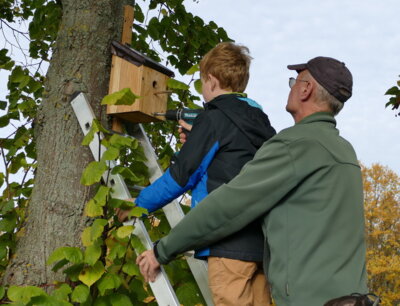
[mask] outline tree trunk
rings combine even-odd
[[[81,146],[83,135],[70,104],[71,95],[76,91],[85,92],[97,117],[106,118],[99,101],[107,94],[111,61],[110,42],[121,37],[123,17],[123,6],[129,1],[101,0],[62,0],[63,16],[56,43],[47,76],[46,91],[35,122],[35,133],[37,148],[37,169],[35,177],[35,184],[30,202],[27,220],[17,245],[17,250],[3,278],[3,284],[46,286],[65,279],[62,274],[52,272],[51,267],[46,265],[46,260],[55,249],[62,246],[81,246],[81,233],[88,220],[83,213],[85,204],[92,194],[92,189],[79,184],[82,171],[93,158],[88,148]]]

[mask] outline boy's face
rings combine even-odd
[[[202,76],[201,78],[202,88],[202,94],[204,99],[206,103],[212,100],[214,97],[213,95],[212,82],[210,77],[206,78]]]

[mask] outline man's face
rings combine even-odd
[[[286,111],[293,115],[297,112],[299,106],[300,100],[300,95],[302,87],[307,85],[308,80],[307,79],[307,75],[305,71],[301,71],[297,76],[296,81],[290,90],[286,107]]]

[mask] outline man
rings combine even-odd
[[[296,125],[282,131],[265,143],[253,158],[231,182],[215,190],[194,209],[165,237],[155,246],[154,251],[147,251],[137,258],[137,262],[146,280],[154,281],[160,263],[165,265],[178,254],[187,250],[207,245],[243,228],[248,223],[261,217],[265,242],[264,267],[271,284],[273,297],[277,305],[319,306],[331,299],[356,292],[367,293],[366,282],[363,202],[361,173],[353,147],[339,135],[334,117],[341,109],[352,93],[352,76],[345,64],[329,57],[316,57],[305,64],[291,65],[287,67],[298,72],[297,79],[290,78],[289,84],[291,88],[286,108],[293,117]]]

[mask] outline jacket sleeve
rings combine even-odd
[[[193,188],[202,178],[219,148],[219,144],[212,121],[209,116],[209,112],[204,112],[197,117],[193,125],[193,127],[186,141],[178,155],[171,164],[170,168],[158,179],[146,188],[142,190],[135,202],[139,206],[145,208],[150,212],[154,211],[164,206],[188,190]]]
[[[271,140],[263,145],[256,154],[253,160],[246,164],[238,176],[226,184],[215,190],[186,215],[180,223],[165,237],[160,240],[155,251],[158,261],[163,264],[167,263],[180,253],[193,249],[198,249],[209,245],[241,229],[254,220],[268,213],[296,185],[295,169],[287,147],[284,143]]]

